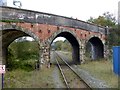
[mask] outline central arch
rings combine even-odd
[[[73,61],[77,62],[75,63],[80,63],[80,50],[79,49],[80,45],[79,40],[76,36],[76,35],[73,31],[64,29],[60,30],[59,30],[52,35],[49,39],[49,41],[48,39],[50,46],[54,40],[58,37],[63,37],[67,39],[70,43],[72,48],[72,57]]]

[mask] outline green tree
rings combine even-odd
[[[89,17],[91,18],[87,20],[88,22],[103,26],[107,27],[105,26],[107,26],[109,30],[109,34],[108,38],[110,45],[110,46],[117,45],[118,45],[118,40],[119,42],[118,38],[118,34],[119,32],[117,22],[116,24],[117,21],[114,15],[108,12],[104,13],[102,14],[104,15],[102,15],[97,18]]]
[[[27,41],[17,42],[15,41],[11,43],[8,48],[8,53],[7,64],[7,68],[9,68],[9,70],[13,70],[18,68],[23,69],[29,71],[29,70],[33,70],[34,68],[34,64],[36,59],[37,61],[39,57],[39,50],[38,46],[39,47],[37,42],[33,41]]]
[[[104,13],[102,14],[104,15],[102,15],[97,18],[89,17],[91,18],[87,20],[87,22],[96,24],[102,26],[115,27],[116,25],[116,21],[117,21],[114,15],[108,12]]]
[[[63,50],[70,51],[71,53],[72,49],[71,45],[67,39],[66,39],[63,44]]]
[[[102,14],[104,15],[102,15],[97,18],[89,17],[91,18],[87,20],[87,22],[92,23],[103,26],[107,27],[105,26],[107,26],[109,30],[108,37],[108,39],[107,39],[109,43],[109,49],[111,50],[113,46],[117,46],[120,45],[120,32],[119,28],[120,26],[117,25],[117,21],[114,15],[108,12],[104,13]]]
[[[60,40],[62,41],[56,41],[55,44],[56,50],[69,51],[71,51],[72,47],[71,49],[71,45],[68,40],[63,40],[65,41]]]
[[[55,42],[56,50],[62,50],[62,46],[63,42],[61,39],[61,41],[57,41]]]

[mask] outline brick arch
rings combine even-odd
[[[14,28],[13,25],[8,25],[10,26],[3,25],[2,28],[1,33],[2,31],[1,35],[2,34],[0,37],[1,39],[2,37],[2,63],[5,64],[6,64],[7,56],[8,49],[7,51],[7,49],[10,44],[16,39],[23,36],[29,36],[35,39],[36,42],[37,40],[39,49],[40,47],[40,41],[38,37],[32,32],[31,31],[21,27],[15,26]]]
[[[81,42],[80,39],[79,39],[74,31],[62,28],[52,34],[48,40],[47,40],[50,45],[54,40],[57,36],[58,37],[59,34],[62,33],[66,32],[70,34],[74,37],[75,37],[77,41],[79,44],[80,46]]]
[[[104,40],[101,38],[99,37],[101,36],[93,35],[92,36],[88,36],[85,41],[86,44],[90,39],[95,37],[99,39],[100,40],[101,40],[102,43],[105,44],[105,40]]]
[[[72,31],[67,29],[61,28],[61,29],[55,32],[48,40],[49,45],[51,45],[51,44],[54,40],[56,38],[60,36],[64,37],[65,38],[70,42],[72,47],[73,47],[72,56],[73,60],[75,60],[75,63],[76,61],[78,65],[80,61],[80,41],[76,34],[74,34],[76,33]]]
[[[85,48],[88,48],[86,47],[89,41],[91,46],[92,47],[90,47],[92,51],[91,52],[91,59],[96,60],[94,59],[104,58],[104,41],[97,36],[93,36],[91,37],[85,41]]]
[[[21,33],[22,34],[17,36],[16,34],[16,38],[23,36],[29,36],[35,39],[38,43],[40,46],[40,42],[39,37],[38,38],[36,34],[35,36],[35,33],[31,31],[19,26],[15,26],[11,24],[12,25],[3,25],[2,28],[2,32],[5,32],[3,31],[8,32],[14,31],[18,32],[16,31],[21,32]]]

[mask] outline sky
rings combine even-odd
[[[17,1],[21,1],[22,3],[22,7],[20,8],[27,9],[43,12],[55,14],[69,17],[77,18],[84,21],[88,20],[91,16],[94,17],[98,17],[98,16],[103,14],[105,12],[109,11],[109,12],[114,14],[116,17],[117,15],[118,1],[120,1],[120,0],[17,0]],[[7,5],[10,6],[14,7],[13,4],[13,0],[7,0]]]
[[[50,13],[63,16],[71,17],[76,18],[80,20],[86,21],[87,20],[91,17],[96,18],[100,15],[101,15],[105,12],[109,12],[113,14],[117,19],[118,11],[118,3],[120,0],[18,0],[16,1],[21,1],[22,5],[21,9],[26,9],[38,11],[43,12]],[[7,5],[12,7],[16,7],[14,6],[13,5],[13,0],[7,0]]]

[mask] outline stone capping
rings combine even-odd
[[[47,24],[59,26],[64,26],[76,28],[82,29],[95,32],[100,32],[104,34],[106,34],[106,28],[102,26],[98,26],[98,25],[86,22],[81,20],[75,19],[68,17],[57,15],[52,14],[48,13],[46,13],[35,11],[23,9],[21,9],[10,7],[0,6],[0,9],[3,11],[1,12],[0,13],[2,13],[3,16],[2,17],[3,21],[4,19],[7,20],[15,20],[15,19],[24,21],[25,22],[34,23],[38,23]]]

